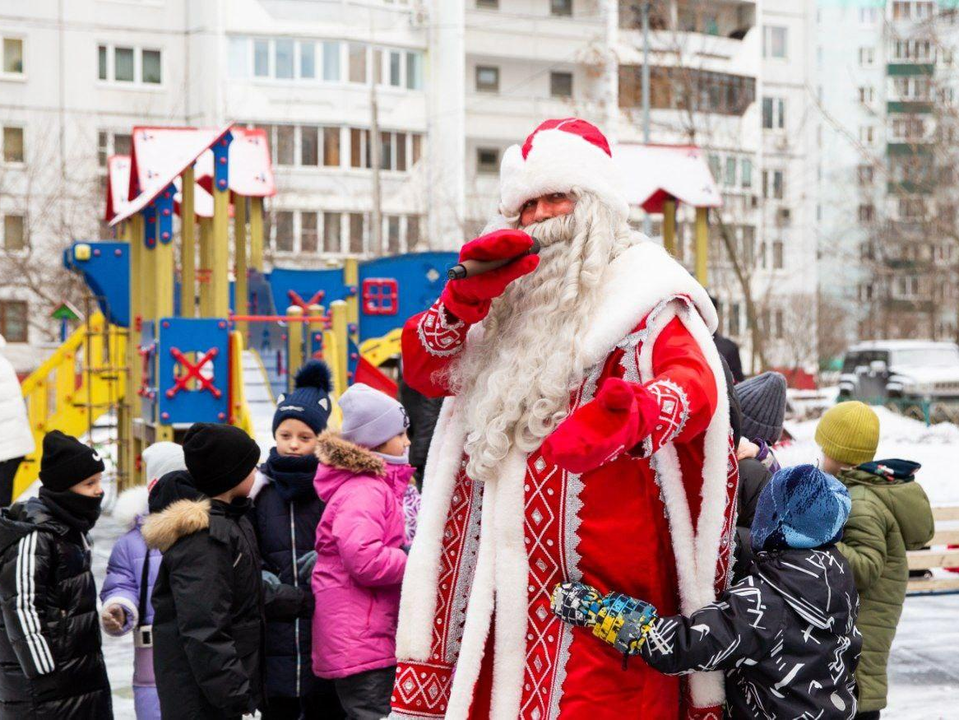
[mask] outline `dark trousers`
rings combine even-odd
[[[880,711],[870,711],[868,712],[858,713],[854,716],[854,720],[879,720],[881,716]]]
[[[336,689],[342,706],[349,720],[380,720],[390,714],[390,700],[393,689],[397,666],[360,673],[335,680]]]
[[[331,720],[342,720],[346,717],[339,701],[336,690],[332,681],[318,679],[312,685],[312,691],[300,697],[269,697],[267,703],[267,709],[261,712],[261,720],[312,720],[316,719]]]
[[[0,462],[0,507],[7,507],[11,504],[13,491],[14,479],[18,469],[24,457],[18,457],[6,460]]]

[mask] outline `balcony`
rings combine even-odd
[[[467,55],[547,62],[575,62],[578,52],[587,52],[591,42],[602,39],[604,32],[604,24],[600,15],[560,17],[467,9],[465,18],[466,33],[465,46]]]
[[[655,32],[666,31],[677,33],[706,35],[737,40],[742,40],[756,22],[756,2],[748,0],[711,0],[698,2],[694,0],[661,0],[651,3],[650,18],[650,29]],[[619,27],[625,31],[640,31],[642,26],[640,3],[630,0],[619,0]]]

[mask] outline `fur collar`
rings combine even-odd
[[[384,460],[370,450],[345,440],[337,434],[329,431],[322,434],[318,439],[317,454],[321,463],[330,467],[346,470],[355,473],[363,473],[378,476],[384,476],[386,472]]]
[[[209,499],[181,500],[173,503],[160,513],[149,515],[144,522],[141,532],[148,547],[165,552],[181,538],[209,528],[211,504]]]

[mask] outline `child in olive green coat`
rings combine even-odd
[[[934,522],[929,501],[923,489],[914,479],[919,463],[896,459],[873,461],[879,440],[879,418],[869,406],[859,402],[844,402],[830,409],[821,419],[816,429],[815,440],[823,452],[822,469],[838,478],[848,489],[852,505],[838,548],[852,567],[856,586],[860,596],[860,610],[857,625],[863,636],[862,655],[856,674],[859,691],[858,717],[877,718],[887,703],[887,661],[905,598],[908,575],[906,551],[920,549],[932,539]]]

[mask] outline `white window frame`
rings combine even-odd
[[[13,123],[0,124],[0,166],[12,169],[21,169],[25,167],[27,163],[28,150],[27,135],[27,127],[24,125]],[[21,142],[23,154],[23,160],[17,161],[7,161],[4,157],[4,135],[6,128],[15,128],[20,129],[22,138]]]
[[[790,55],[789,50],[789,29],[787,26],[775,25],[763,25],[763,43],[762,54],[764,59],[773,60],[788,60]],[[773,55],[773,37],[775,29],[783,32],[783,55]]]
[[[761,101],[761,116],[763,115],[763,102],[767,100],[771,100],[771,118],[772,126],[768,128],[764,125],[763,130],[773,132],[781,132],[785,131],[785,106],[786,104],[784,98],[775,96],[764,96]]]
[[[19,40],[21,43],[21,50],[22,62],[24,70],[19,73],[8,72],[2,71],[2,65],[0,65],[0,80],[7,81],[26,82],[28,78],[29,63],[27,61],[27,51],[28,45],[27,36],[15,33],[0,35],[0,63],[2,63],[4,49],[3,44],[5,40]]]
[[[27,255],[30,250],[29,232],[27,215],[23,212],[6,212],[0,214],[0,253],[15,257],[19,257]],[[6,217],[13,216],[20,217],[22,222],[23,242],[23,247],[19,250],[8,250],[6,247]]]
[[[858,49],[858,60],[860,67],[874,67],[876,60],[876,49],[872,46],[860,46]]]
[[[118,43],[107,41],[97,41],[96,45],[98,74],[97,83],[102,86],[107,86],[113,89],[130,89],[142,91],[161,91],[166,89],[167,85],[168,72],[166,58],[166,53],[163,48],[151,45],[143,46],[134,44]],[[134,68],[134,76],[132,81],[117,81],[115,71],[115,52],[117,48],[133,50]],[[143,83],[143,51],[152,51],[160,53],[161,83]],[[99,79],[99,47],[106,47],[106,61],[107,79]]]

